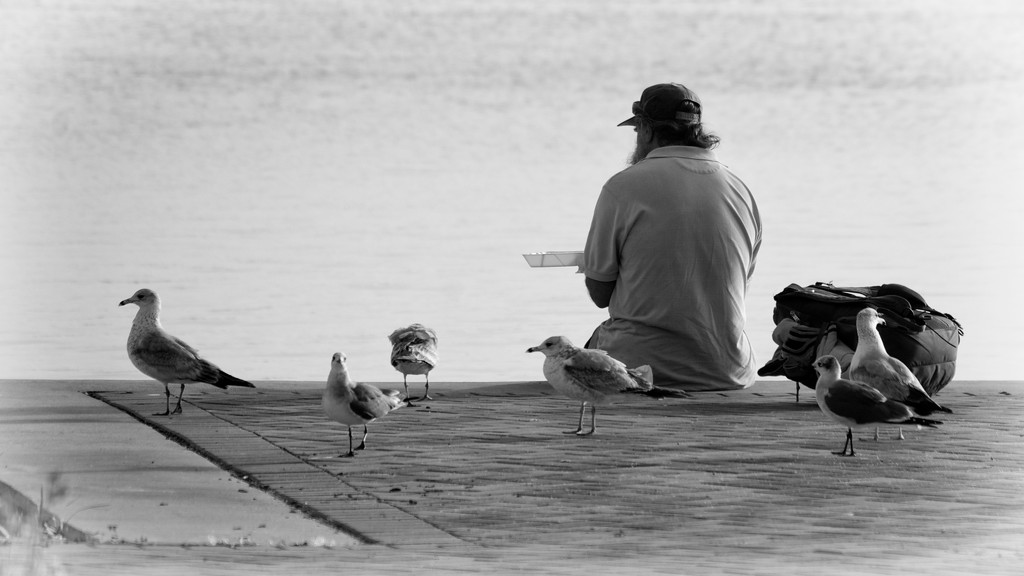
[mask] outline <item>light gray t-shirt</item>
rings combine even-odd
[[[583,269],[587,277],[600,281],[617,281],[609,306],[609,319],[597,328],[589,346],[605,350],[628,366],[651,365],[657,384],[677,384],[688,390],[740,389],[754,383],[755,360],[745,331],[745,297],[761,241],[761,221],[757,206],[747,186],[708,150],[685,146],[667,146],[652,151],[645,159],[613,176],[600,192],[585,248]]]

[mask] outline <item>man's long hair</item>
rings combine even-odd
[[[702,122],[690,123],[683,123],[675,121],[650,122],[652,131],[659,145],[663,146],[678,145],[698,147],[711,150],[720,144],[720,138],[712,133],[705,131]],[[699,113],[699,109],[687,102],[679,110],[685,112]]]
[[[679,145],[699,147],[710,150],[718,146],[721,138],[711,133],[705,132],[701,123],[682,124],[673,123],[652,126],[652,129],[655,137],[661,146]]]

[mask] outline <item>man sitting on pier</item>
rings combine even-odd
[[[633,116],[619,125],[633,126],[638,137],[630,166],[609,179],[599,194],[584,252],[583,266],[589,295],[599,307],[609,309],[609,319],[598,326],[586,347],[602,349],[629,366],[651,365],[656,384],[692,390],[741,389],[754,383],[755,361],[745,330],[745,297],[761,241],[761,221],[755,200],[744,183],[716,158],[712,150],[720,138],[703,130],[701,103],[695,93],[680,84],[660,84],[648,87],[633,105]]]

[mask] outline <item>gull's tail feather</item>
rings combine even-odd
[[[635,368],[627,368],[627,372],[632,380],[636,384],[636,388],[630,388],[624,391],[631,393],[643,394],[655,398],[682,398],[689,397],[689,394],[684,391],[658,387],[653,385],[653,371],[649,365],[642,365]]]
[[[627,368],[627,372],[636,384],[643,389],[648,389],[653,386],[653,371],[649,365],[643,365],[635,368]]]
[[[386,389],[381,389],[386,401],[391,408],[391,410],[396,410],[400,408],[409,406],[407,399],[401,397],[401,392],[398,390],[384,388]]]
[[[244,387],[251,388],[255,388],[255,386],[251,383],[233,376],[223,371],[219,371],[219,376],[216,381],[211,383],[212,384],[220,388],[226,388],[230,386]]]
[[[911,417],[897,424],[914,424],[919,426],[932,427],[943,424],[943,422],[931,419],[922,418],[918,417]]]
[[[898,400],[907,405],[919,416],[927,416],[935,412],[953,413],[951,409],[942,406],[929,396],[922,390],[912,390],[905,400]]]

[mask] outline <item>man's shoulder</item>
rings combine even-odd
[[[661,172],[662,168],[656,166],[656,164],[645,159],[635,164],[629,166],[612,175],[606,182],[605,187],[607,189],[633,188],[638,184],[650,179],[653,172]]]

